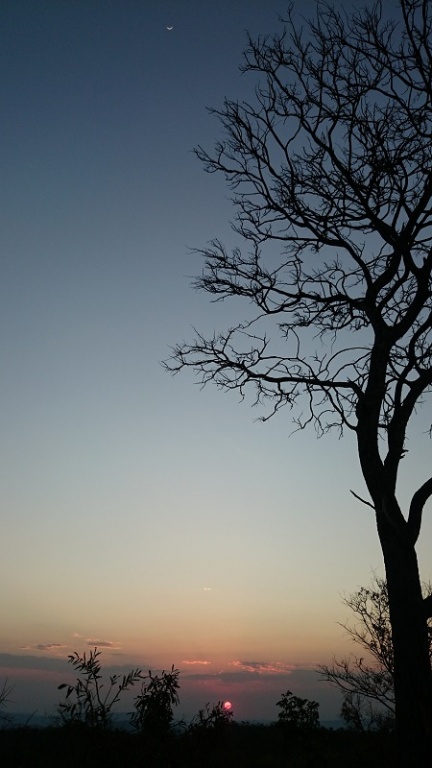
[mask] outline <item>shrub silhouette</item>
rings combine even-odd
[[[150,670],[142,685],[141,691],[135,699],[134,704],[135,711],[131,715],[131,725],[141,733],[148,732],[159,735],[168,733],[171,727],[173,719],[173,706],[179,704],[179,671],[173,665],[170,672],[162,671],[161,675],[154,675]]]
[[[232,723],[233,712],[225,708],[222,701],[219,701],[211,706],[208,702],[203,709],[199,710],[198,714],[192,721],[189,727],[190,732],[204,731],[210,729],[219,729],[224,728]]]
[[[317,702],[295,696],[291,691],[287,690],[282,696],[277,705],[281,710],[278,715],[278,722],[285,730],[296,733],[307,732],[319,728],[319,705]]]
[[[69,662],[80,676],[74,685],[63,683],[58,686],[59,690],[66,689],[66,696],[65,701],[59,704],[59,713],[63,724],[82,724],[93,728],[98,727],[107,728],[111,722],[113,707],[120,699],[120,695],[143,677],[140,669],[134,669],[126,675],[110,675],[108,687],[102,694],[102,690],[105,686],[102,680],[100,659],[101,653],[96,647],[87,656],[85,652],[81,656],[76,652],[68,657]]]

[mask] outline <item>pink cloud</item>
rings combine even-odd
[[[278,674],[289,674],[296,668],[295,665],[291,665],[278,662],[245,661],[233,661],[231,665],[244,672],[257,673],[261,675]]]

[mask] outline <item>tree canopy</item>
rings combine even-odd
[[[256,307],[254,318],[205,339],[199,333],[194,342],[177,345],[169,365],[172,371],[191,365],[204,382],[212,381],[224,388],[255,387],[259,400],[271,399],[273,409],[294,405],[303,394],[310,407],[299,423],[313,420],[320,431],[336,424],[356,430],[357,410],[367,388],[379,388],[379,407],[374,426],[390,438],[388,461],[397,466],[403,447],[403,432],[416,404],[432,384],[430,331],[431,325],[430,275],[432,266],[430,204],[432,193],[431,150],[432,63],[428,35],[431,23],[425,2],[403,2],[403,25],[385,17],[380,4],[347,18],[327,4],[320,4],[318,18],[299,31],[291,15],[282,34],[249,42],[242,69],[260,75],[253,104],[227,100],[222,110],[210,110],[220,119],[226,136],[211,154],[200,147],[195,151],[208,172],[222,171],[234,193],[235,228],[251,247],[245,252],[237,249],[229,253],[217,239],[201,252],[206,262],[194,286],[218,299],[242,296]],[[275,240],[280,247],[280,260],[266,259],[265,246]],[[384,368],[370,373],[378,353],[385,358]],[[275,321],[285,349],[266,330],[275,330]],[[317,349],[312,349],[310,328],[317,337]]]

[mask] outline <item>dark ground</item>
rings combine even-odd
[[[336,768],[376,768],[394,764],[395,751],[392,736],[375,733],[356,733],[346,730],[330,730],[322,728],[309,733],[289,734],[277,726],[264,726],[233,723],[220,729],[216,728],[162,737],[152,734],[144,736],[119,730],[99,730],[82,727],[12,728],[0,731],[0,752],[2,765],[12,768],[121,768],[177,768],[184,766],[191,768]]]

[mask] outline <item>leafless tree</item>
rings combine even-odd
[[[211,153],[200,147],[195,151],[208,172],[222,172],[231,188],[236,213],[234,224],[246,247],[231,252],[217,239],[201,252],[205,265],[194,286],[218,300],[233,298],[246,301],[244,321],[207,339],[199,333],[191,343],[178,344],[166,364],[173,373],[191,366],[204,384],[212,382],[224,390],[254,390],[257,402],[271,405],[266,417],[286,406],[294,409],[299,428],[312,423],[320,434],[332,428],[354,431],[363,475],[370,498],[363,500],[373,508],[385,564],[392,632],[397,731],[401,737],[401,754],[419,767],[432,741],[432,683],[426,619],[432,614],[431,601],[423,601],[415,546],[419,535],[424,505],[432,493],[432,478],[427,478],[413,494],[408,510],[403,511],[397,497],[398,470],[406,449],[407,431],[414,413],[431,391],[432,159],[432,8],[428,0],[397,0],[348,14],[319,1],[315,18],[298,26],[291,10],[281,32],[270,38],[249,39],[242,70],[257,78],[255,96],[248,102],[226,101],[221,110],[212,110],[222,124],[224,136]]]

